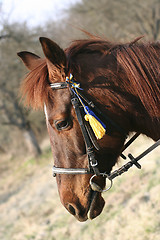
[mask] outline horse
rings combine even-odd
[[[91,186],[91,179],[94,175],[94,184],[101,189],[105,189],[105,176],[109,175],[113,167],[118,161],[126,140],[126,136],[134,132],[143,134],[157,142],[160,137],[160,66],[159,62],[160,50],[160,43],[152,42],[145,42],[137,38],[133,41],[126,43],[112,42],[93,35],[89,38],[73,41],[64,51],[58,44],[47,38],[43,37],[39,38],[45,57],[41,58],[37,55],[28,51],[19,52],[18,55],[22,60],[25,65],[30,71],[24,80],[21,86],[22,96],[25,100],[25,104],[35,109],[44,109],[54,162],[54,172],[56,179],[61,202],[68,211],[79,221],[86,221],[88,218],[93,219],[100,215],[104,207],[105,202],[102,196],[102,191],[94,190]],[[95,141],[93,130],[88,127],[88,123],[84,118],[86,105],[89,106],[98,117],[106,126],[105,133]]]

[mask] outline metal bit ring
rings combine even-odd
[[[102,193],[107,191],[111,189],[112,185],[112,179],[109,179],[107,174],[105,173],[100,173],[100,175],[101,175],[110,181],[110,186],[107,188],[103,189],[97,184],[92,181],[94,178],[95,177],[98,175],[94,175],[91,177],[89,182],[93,191],[101,192]]]

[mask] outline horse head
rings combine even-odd
[[[94,40],[77,42],[65,51],[52,41],[46,38],[40,38],[40,42],[45,56],[45,60],[30,52],[22,52],[18,54],[30,72],[26,78],[22,86],[23,96],[26,96],[26,102],[34,108],[45,108],[46,121],[52,150],[53,154],[54,164],[57,168],[71,169],[88,168],[88,156],[83,134],[79,124],[75,110],[71,102],[71,91],[70,87],[61,87],[57,89],[52,89],[50,84],[61,83],[65,83],[68,76],[72,73],[76,82],[80,83],[87,97],[102,111],[112,120],[107,122],[107,126],[106,133],[103,138],[98,140],[99,150],[94,149],[95,157],[98,163],[99,172],[109,174],[120,156],[126,135],[131,127],[131,120],[135,106],[135,101],[133,105],[130,104],[136,98],[131,89],[130,92],[123,92],[124,82],[117,83],[117,74],[124,78],[123,69],[118,69],[117,60],[114,55],[110,54],[108,50],[113,47],[107,42],[105,47],[102,40]],[[87,221],[88,215],[92,219],[98,216],[104,208],[104,200],[100,192],[91,190],[90,179],[93,175],[91,171],[89,174],[56,174],[56,178],[61,202],[68,211],[80,221]],[[100,175],[94,179],[95,183],[103,189],[105,186],[105,178]],[[113,121],[124,130],[125,134],[121,132],[114,126]],[[126,112],[126,106],[132,110]],[[136,104],[140,103],[138,98]]]

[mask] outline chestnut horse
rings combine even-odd
[[[39,38],[41,43],[45,58],[41,58],[34,54],[26,51],[18,53],[18,55],[30,71],[26,77],[22,85],[22,95],[26,100],[26,104],[30,105],[35,109],[39,108],[43,109],[45,104],[46,120],[54,159],[54,163],[57,168],[71,169],[88,168],[88,157],[85,143],[75,110],[71,103],[71,95],[70,86],[62,88],[71,72],[75,81],[79,83],[85,96],[96,105],[98,109],[111,120],[106,123],[106,134],[98,142],[100,149],[94,151],[98,164],[98,168],[100,172],[109,174],[112,168],[117,162],[123,148],[126,136],[132,132],[138,132],[144,134],[156,141],[160,138],[160,60],[160,43],[150,43],[138,42],[139,38],[130,43],[122,44],[114,43],[95,37],[89,39],[74,41],[68,48],[64,50],[54,42],[46,38]],[[104,205],[104,200],[97,190],[94,195],[89,182],[94,173],[88,172],[91,174],[57,174],[56,178],[61,202],[68,211],[80,221],[86,221],[88,212],[91,219],[96,217],[102,212]],[[105,180],[103,176],[97,176],[95,181],[103,189],[105,185]],[[56,89],[51,88],[52,83],[55,87],[55,82],[61,85]],[[117,129],[118,125],[122,132]]]

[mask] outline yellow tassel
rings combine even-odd
[[[86,114],[85,116],[85,120],[90,122],[88,123],[90,124],[97,139],[101,139],[105,134],[106,129],[105,131],[105,129],[97,119],[93,116],[89,114]]]

